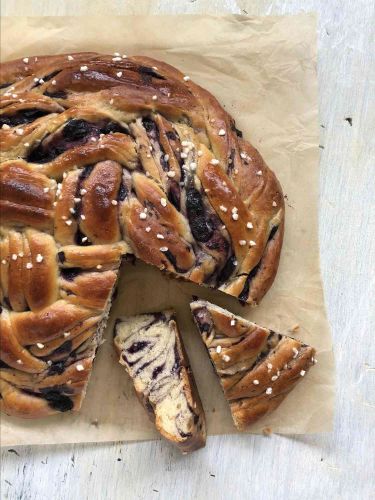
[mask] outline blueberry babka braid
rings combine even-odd
[[[67,55],[28,57],[2,64],[0,73],[1,101],[0,117],[1,301],[1,409],[10,414],[30,418],[79,409],[104,324],[122,255],[129,254],[183,279],[222,290],[245,303],[257,304],[271,285],[277,270],[283,235],[284,217],[283,195],[278,181],[254,148],[243,139],[233,120],[212,95],[170,65],[147,58],[78,53]]]

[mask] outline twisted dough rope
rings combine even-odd
[[[80,407],[115,285],[122,255],[131,254],[178,277],[217,288],[250,304],[258,303],[271,285],[277,270],[283,235],[284,207],[281,186],[255,149],[243,139],[233,120],[210,94],[170,65],[144,57],[106,56],[90,53],[28,58],[1,64],[1,127],[0,131],[1,165],[1,297],[3,308],[1,319],[1,408],[9,414],[33,418]]]

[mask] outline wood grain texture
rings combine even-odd
[[[168,499],[249,499],[266,500],[276,497],[280,499],[369,499],[374,497],[375,456],[373,440],[375,396],[374,392],[375,348],[372,338],[375,327],[375,273],[375,208],[374,185],[375,152],[375,56],[373,44],[375,33],[375,3],[369,0],[277,0],[242,1],[228,0],[179,0],[123,2],[115,1],[102,3],[72,0],[19,1],[6,0],[1,2],[1,15],[32,15],[197,13],[284,14],[315,10],[319,12],[319,62],[321,145],[320,235],[322,270],[328,313],[333,332],[337,367],[337,401],[334,433],[327,435],[284,437],[238,436],[209,437],[206,448],[191,456],[184,457],[163,442],[125,444],[77,445],[54,447],[20,447],[15,450],[2,449],[1,498],[8,499]]]

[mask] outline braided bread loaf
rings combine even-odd
[[[256,304],[271,286],[277,269],[283,236],[284,208],[281,186],[255,149],[243,139],[233,120],[210,94],[171,66],[145,57],[105,56],[92,53],[79,53],[71,55],[28,57],[1,65],[0,170],[1,201],[1,341],[1,408],[9,414],[32,418],[72,409],[79,410],[110,303],[122,256],[131,254],[178,277],[219,289],[248,303]]]

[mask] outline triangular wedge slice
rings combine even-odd
[[[260,418],[276,409],[297,383],[303,379],[309,369],[315,362],[315,349],[295,339],[260,326],[206,301],[198,300],[191,303],[191,310],[196,324],[200,332],[222,386],[225,396],[229,403],[234,423],[239,430],[245,430]]]
[[[136,394],[160,433],[167,439],[179,447],[182,452],[191,452],[205,445],[206,437],[205,416],[186,353],[184,349],[173,311],[145,314],[120,319],[115,323],[114,342],[115,346],[120,356],[120,363],[124,365],[133,382]]]

